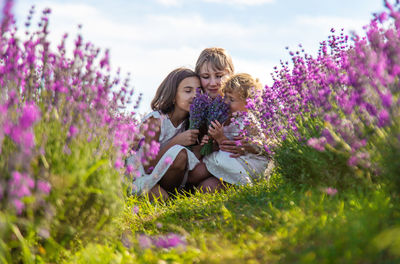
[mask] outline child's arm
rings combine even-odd
[[[222,143],[222,141],[229,139],[224,135],[223,129],[223,125],[222,125],[216,120],[214,121],[212,121],[210,126],[208,132],[213,139],[218,143],[218,145]]]

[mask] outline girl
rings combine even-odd
[[[190,105],[196,93],[196,89],[200,89],[200,82],[196,73],[189,69],[183,68],[178,68],[171,72],[164,80],[159,87],[154,98],[151,103],[151,107],[153,111],[144,118],[141,125],[141,130],[144,135],[136,155],[132,156],[127,159],[127,164],[138,169],[140,173],[139,177],[134,180],[133,185],[133,193],[141,194],[148,193],[151,199],[161,196],[165,201],[168,197],[168,193],[184,185],[187,179],[188,170],[192,170],[199,161],[191,151],[183,146],[189,146],[195,143],[197,139],[199,131],[194,129],[186,130]],[[157,154],[157,144],[154,142],[159,142],[159,150]],[[149,152],[153,152],[153,156],[149,158]]]
[[[199,188],[208,191],[214,191],[224,187],[222,181],[229,184],[240,185],[251,184],[251,180],[263,174],[268,164],[268,159],[261,154],[262,146],[249,145],[250,147],[241,146],[243,154],[237,157],[232,157],[230,153],[220,149],[203,158],[203,163],[199,164],[191,174],[191,182],[195,184],[196,180]],[[241,132],[245,128],[243,112],[247,112],[246,106],[247,102],[246,100],[256,94],[256,90],[261,88],[261,84],[252,78],[249,74],[242,73],[236,74],[228,78],[224,84],[222,90],[225,96],[226,102],[230,105],[230,109],[235,118],[234,122],[232,122],[227,126],[223,126],[217,121],[211,123],[208,132],[213,139],[220,145],[224,141],[231,140]],[[258,135],[256,128],[256,120],[250,120],[253,124],[249,126],[253,131],[247,131],[249,135]],[[251,114],[247,113],[247,118],[252,118]],[[206,140],[202,140],[202,145],[205,141]]]

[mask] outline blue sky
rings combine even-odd
[[[265,84],[271,84],[270,73],[280,60],[288,60],[286,46],[295,49],[300,42],[308,54],[316,54],[320,41],[326,40],[332,27],[339,29],[344,28],[346,33],[353,31],[362,33],[362,26],[368,23],[373,13],[384,10],[383,1],[377,0],[334,0],[330,1],[314,0],[148,0],[133,0],[129,1],[117,0],[110,1],[100,0],[45,0],[16,0],[15,12],[17,17],[17,21],[21,28],[30,7],[36,5],[36,17],[40,17],[38,11],[48,6],[53,10],[50,19],[50,39],[53,44],[58,43],[64,33],[69,32],[71,44],[77,32],[77,24],[83,24],[82,33],[85,41],[90,41],[102,49],[110,49],[112,70],[116,70],[119,66],[123,74],[131,72],[131,84],[135,87],[136,93],[144,93],[139,112],[144,113],[150,110],[150,102],[158,86],[167,74],[175,68],[183,66],[193,68],[198,55],[204,48],[214,46],[224,47],[232,56],[237,72],[247,72],[258,78]]]

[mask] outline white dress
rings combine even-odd
[[[165,152],[150,174],[146,173],[140,160],[143,155],[143,150],[139,149],[136,154],[129,157],[126,161],[126,166],[131,165],[135,168],[137,168],[140,174],[133,182],[132,194],[142,194],[147,192],[152,188],[160,181],[171,165],[180,151],[184,149],[187,153],[188,161],[187,169],[181,187],[183,187],[187,181],[188,171],[193,169],[199,162],[194,153],[189,150],[185,147],[180,145],[174,145]],[[143,122],[151,117],[162,120],[161,121],[159,141],[161,149],[176,135],[185,131],[185,126],[186,120],[176,127],[175,128],[168,116],[156,111],[154,111],[144,117]]]
[[[221,179],[225,182],[236,185],[241,185],[252,184],[252,180],[263,176],[269,161],[266,156],[249,153],[236,158],[229,157],[232,153],[220,150],[203,157],[203,161],[211,174],[219,179]],[[240,119],[237,119],[237,123],[232,123],[229,125],[223,127],[224,135],[232,141],[234,136],[238,136],[244,125]]]

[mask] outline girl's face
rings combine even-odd
[[[227,92],[225,95],[225,102],[230,105],[230,109],[232,113],[237,112],[243,112],[247,111],[246,105],[247,105],[246,99],[242,98],[239,93],[235,92]]]
[[[200,78],[192,76],[194,77],[188,77],[182,80],[178,86],[177,91],[175,98],[175,110],[182,110],[186,112],[189,112],[190,108],[190,106],[196,94],[196,90],[201,88],[199,79]]]
[[[221,88],[221,81],[228,77],[230,75],[228,71],[226,70],[220,71],[222,70],[215,70],[212,66],[210,62],[205,62],[200,69],[200,74],[199,72],[201,84],[204,92],[208,93],[211,98],[214,98],[218,96],[216,95],[222,95]]]

